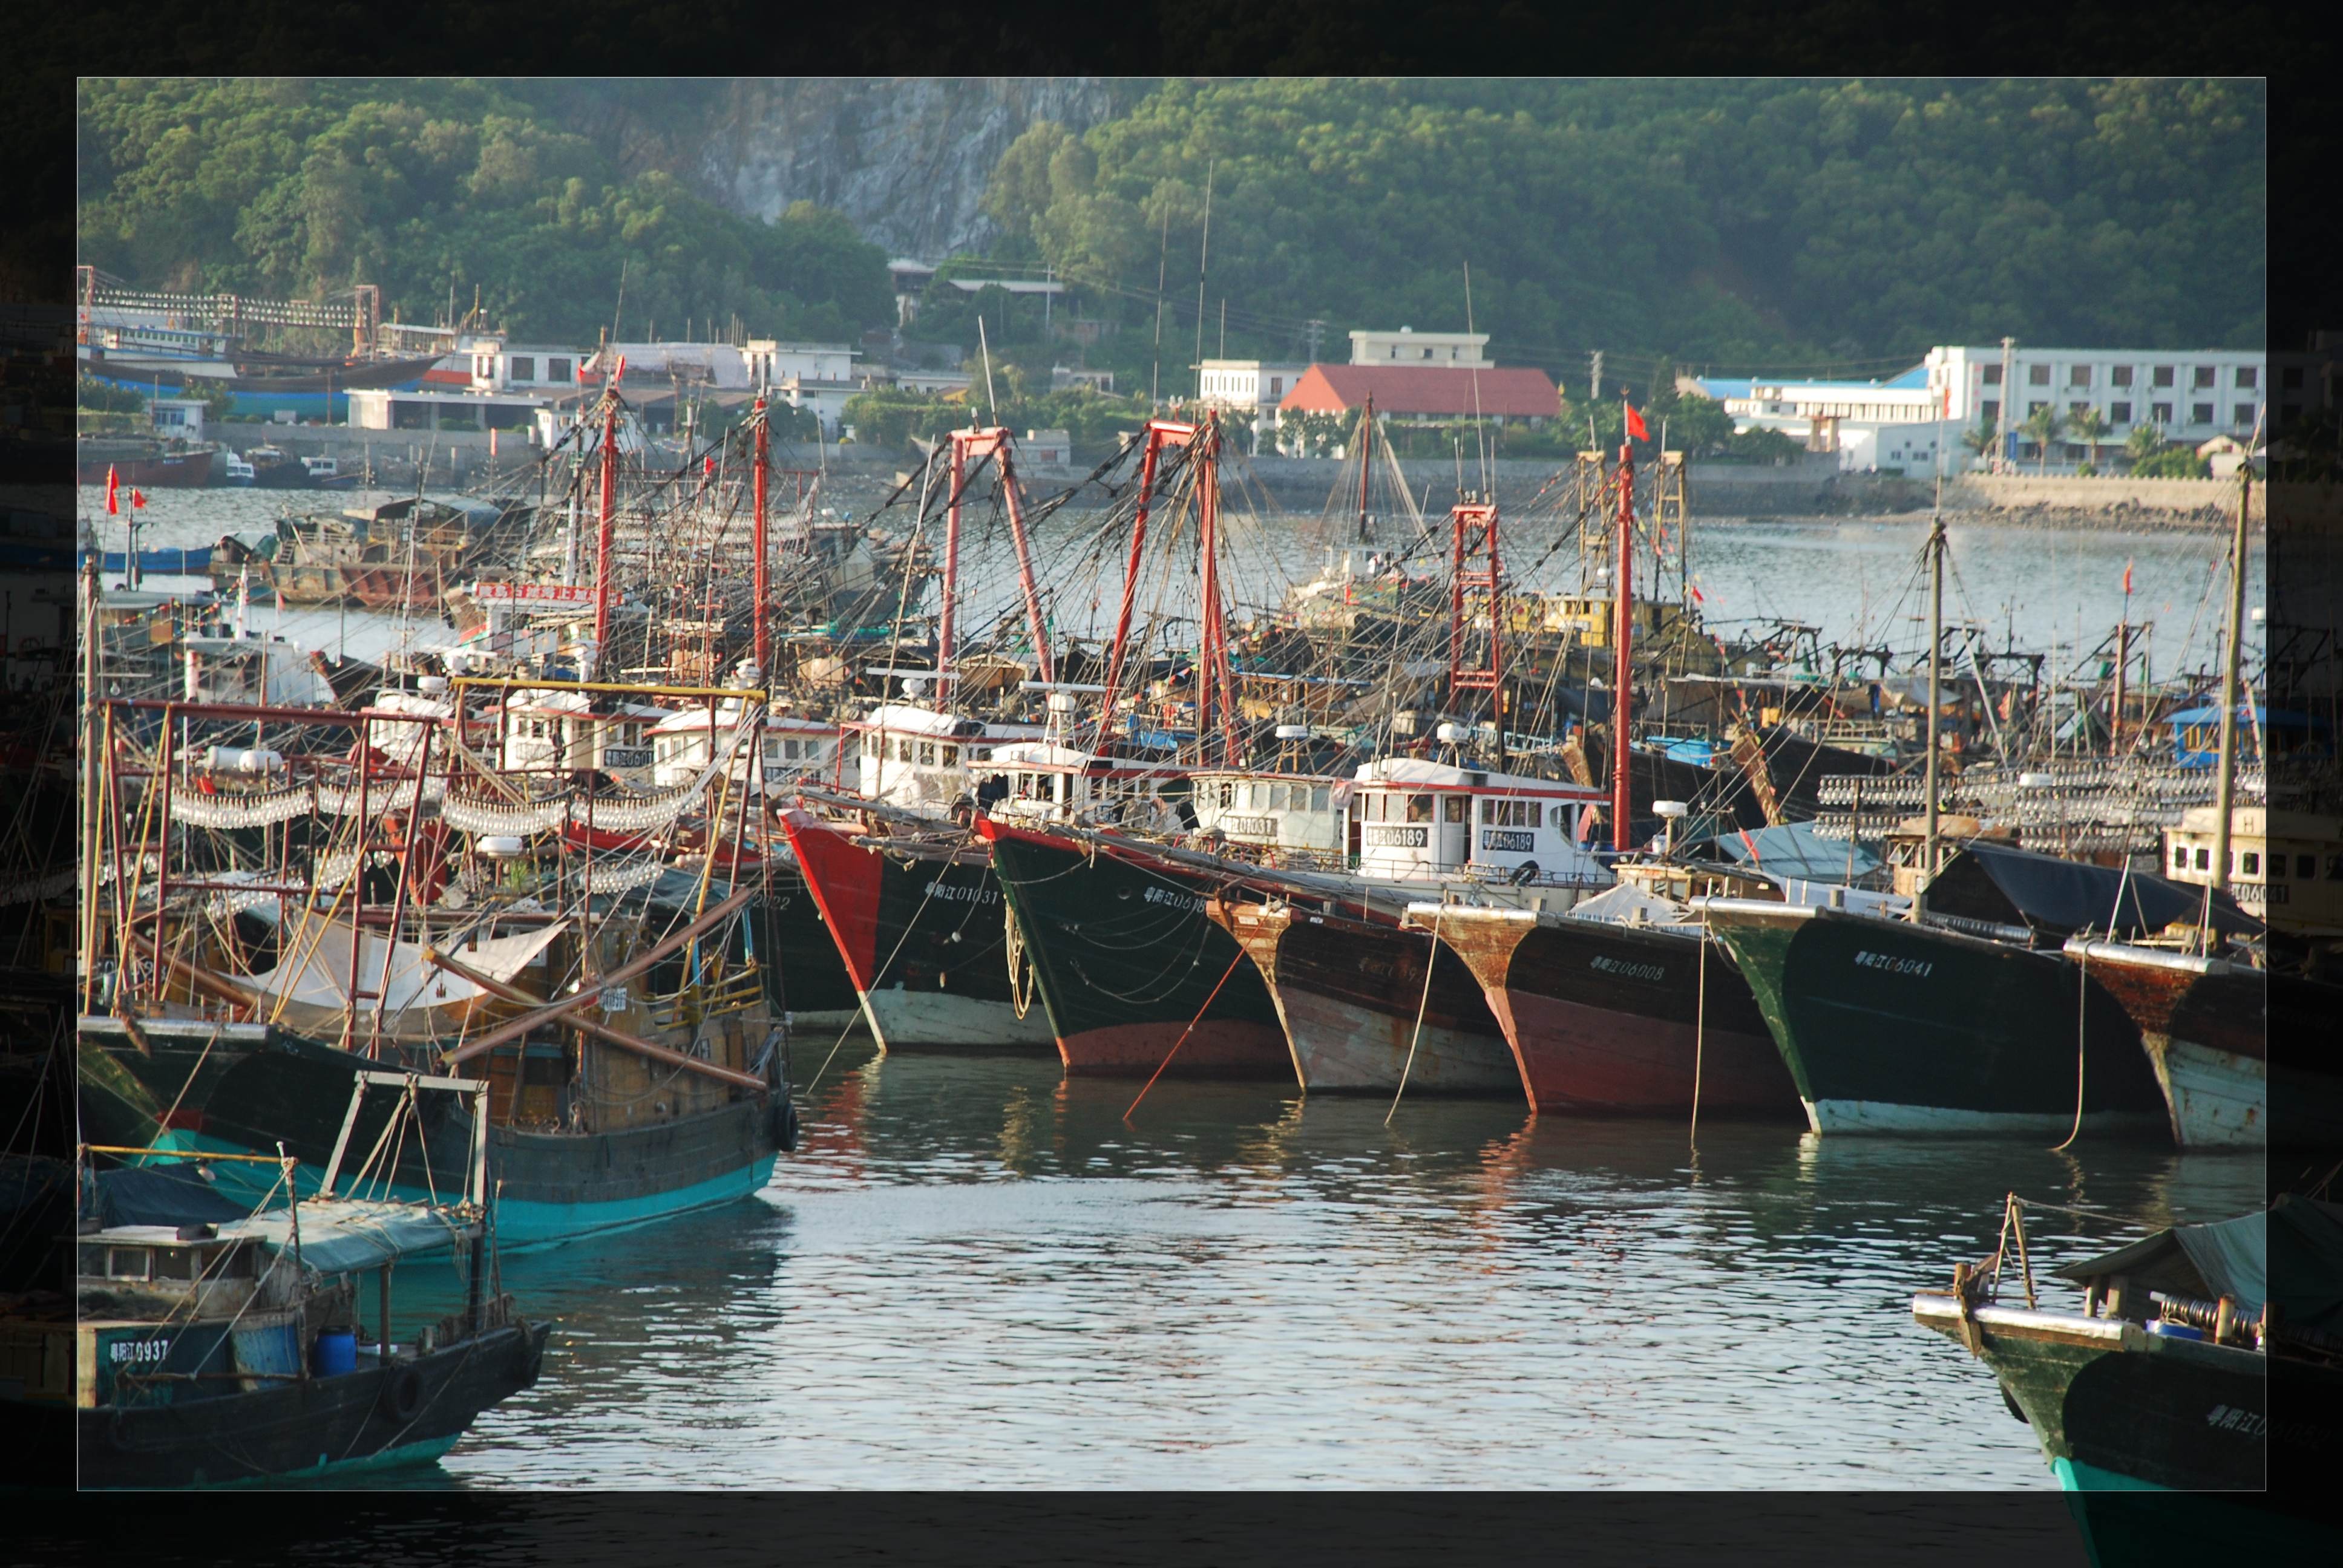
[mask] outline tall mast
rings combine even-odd
[[[753,539],[753,653],[762,683],[770,690],[772,668],[769,638],[768,607],[769,595],[768,546],[769,423],[766,400],[761,395],[754,404]]]
[[[595,665],[598,675],[607,658],[612,586],[612,555],[617,458],[618,406],[615,385],[605,394],[605,416],[599,473],[599,503],[596,565]]]
[[[1919,913],[1927,880],[1932,879],[1937,868],[1939,828],[1939,744],[1941,661],[1943,618],[1943,567],[1946,536],[1940,510],[1933,517],[1931,531],[1926,545],[1930,562],[1931,582],[1924,795],[1925,825],[1922,884],[1914,902],[1914,914]]]
[[[1371,537],[1369,516],[1370,484],[1373,455],[1373,448],[1374,424],[1373,400],[1371,393],[1365,401],[1363,412],[1360,445],[1362,463],[1357,508],[1357,538],[1363,542]]]
[[[2230,553],[2231,585],[2219,737],[2216,836],[2210,888],[2226,891],[2229,885],[2237,735],[2237,716],[2241,696],[2241,644],[2244,619],[2247,528],[2252,477],[2250,449],[2239,467],[2240,486]]]
[[[1044,682],[1055,682],[1054,665],[1021,501],[1011,462],[1010,430],[998,427],[990,433],[1018,564],[1021,586],[1040,676]]]
[[[1222,739],[1222,764],[1233,764],[1240,755],[1234,729],[1234,696],[1226,645],[1225,625],[1218,568],[1219,487],[1217,475],[1218,415],[1208,410],[1196,451],[1196,488],[1199,514],[1200,585],[1202,602],[1197,714],[1199,758],[1203,758],[1208,714],[1217,719]]]
[[[1192,427],[1151,419],[1146,427],[1138,498],[1124,582],[1119,608],[1099,727],[1099,744],[1103,744],[1112,720],[1112,709],[1126,657],[1146,533],[1160,456],[1171,435],[1183,440],[1192,434]]]
[[[1629,730],[1633,635],[1634,477],[1632,442],[1623,435],[1620,454],[1614,631],[1614,672],[1612,705],[1612,805],[1614,850],[1630,849],[1630,799]]]
[[[975,432],[951,432],[946,529],[941,576],[935,676],[936,699],[940,709],[948,707],[956,651],[957,568],[969,437]]]

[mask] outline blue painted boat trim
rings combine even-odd
[[[508,1253],[563,1244],[585,1237],[654,1222],[682,1213],[739,1201],[766,1186],[779,1156],[768,1153],[743,1169],[685,1187],[636,1198],[582,1204],[566,1204],[504,1199],[497,1206],[496,1229],[499,1251]],[[215,1189],[229,1199],[257,1205],[278,1183],[277,1173],[267,1165],[246,1161],[222,1161],[211,1165]],[[247,1149],[206,1135],[175,1129],[158,1138],[155,1148],[181,1155],[249,1153]],[[429,1201],[432,1195],[421,1188],[395,1183],[386,1191],[369,1185],[359,1190],[366,1195],[411,1202]],[[297,1165],[294,1178],[297,1196],[314,1197],[323,1172],[308,1164]]]
[[[2163,1492],[2171,1490],[2157,1484],[2070,1459],[2060,1458],[2053,1460],[2053,1468],[2062,1489],[2067,1492]]]

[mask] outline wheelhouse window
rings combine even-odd
[[[937,748],[935,742],[920,742],[918,752],[918,761],[920,766],[933,767],[937,760]]]
[[[1462,824],[1469,821],[1470,797],[1463,795],[1451,795],[1444,798],[1444,821],[1451,824]]]
[[[1410,795],[1407,799],[1405,820],[1411,823],[1428,823],[1433,820],[1433,797],[1426,793]]]

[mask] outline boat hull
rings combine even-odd
[[[2106,943],[2088,943],[2068,949],[2136,1022],[2166,1104],[2175,1142],[2186,1149],[2260,1149],[2268,1145],[2267,977],[2261,971]]]
[[[1540,1110],[1603,1114],[1689,1114],[1694,1104],[1709,1114],[1795,1119],[1797,1092],[1747,985],[1721,951],[1709,950],[1704,964],[1702,939],[1594,920],[1539,919],[1526,912],[1487,911],[1442,918],[1441,936],[1471,967],[1506,1036],[1532,1103]]]
[[[234,1038],[150,1030],[151,1050],[85,1034],[79,1050],[82,1122],[92,1142],[183,1154],[275,1153],[278,1147],[300,1162],[295,1180],[301,1191],[314,1191],[343,1128],[356,1070],[381,1070],[387,1064],[275,1030],[244,1026]],[[782,1132],[775,1119],[787,1102],[769,1096],[740,1099],[666,1119],[606,1131],[548,1131],[492,1123],[488,1138],[489,1179],[498,1183],[498,1241],[506,1251],[547,1246],[738,1200],[760,1189],[769,1178]],[[405,1141],[384,1195],[410,1201],[463,1188],[473,1131],[468,1114],[445,1096],[427,1096],[418,1140]],[[219,1190],[256,1202],[277,1178],[268,1165],[224,1161],[213,1169]],[[397,1097],[368,1094],[352,1128],[348,1146],[361,1154],[378,1139]]]
[[[2064,957],[1907,922],[1787,906],[1722,901],[1709,905],[1709,920],[1747,981],[1817,1132],[1936,1136],[1976,1134],[2064,1137],[2072,1130],[2157,1133],[2167,1126],[2166,1111],[2134,1022],[2107,992]]]
[[[1080,1074],[1245,1078],[1293,1081],[1293,1061],[1272,1000],[1240,947],[1204,913],[1212,889],[1202,878],[1166,865],[1136,849],[1100,848],[983,820],[979,829],[990,843],[995,872],[1013,914],[1067,1072]]]
[[[2045,1458],[2066,1490],[2259,1491],[2267,1483],[2267,1358],[2253,1351],[2147,1334],[2137,1324],[2077,1314],[1984,1307],[1972,1312],[1976,1349],[2031,1427]],[[1921,1322],[1959,1342],[1965,1332],[1956,1302],[1949,1296],[1916,1300],[1915,1313]]]
[[[1522,1077],[1510,1048],[1469,970],[1427,933],[1279,906],[1214,903],[1206,911],[1244,948],[1265,982],[1282,1024],[1297,1076],[1305,1090],[1313,1092],[1431,1093],[1515,1097],[1523,1092]]]
[[[796,859],[853,985],[867,1022],[883,1049],[959,1048],[1050,1051],[1056,1046],[1047,1012],[1029,997],[1021,1017],[1008,962],[1007,909],[987,853],[903,836],[884,851],[858,843],[846,829],[797,809],[781,819]]]
[[[550,1324],[520,1323],[492,1329],[436,1351],[329,1377],[290,1380],[246,1392],[149,1405],[96,1407],[77,1412],[79,1483],[84,1488],[175,1488],[337,1475],[376,1468],[435,1462],[456,1443],[481,1412],[537,1382]],[[400,1418],[399,1381],[411,1380],[412,1415]]]
[[[856,991],[818,904],[797,866],[776,864],[768,874],[766,896],[755,905],[754,930],[763,973],[768,977],[768,1001],[774,1013],[794,1028],[846,1029],[861,1019]]]

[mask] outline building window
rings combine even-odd
[[[2087,401],[2078,401],[2069,403],[2069,414],[2078,416],[2083,414],[2090,409],[2091,406]]]
[[[2119,366],[2111,368],[2111,386],[2120,388],[2129,388],[2133,384],[2133,367],[2127,366]]]
[[[2119,425],[2130,423],[2132,416],[2132,405],[2125,400],[2111,403],[2109,412],[2111,422]]]
[[[2238,367],[2236,372],[2236,386],[2240,388],[2253,388],[2258,385],[2257,368],[2253,367]]]
[[[2077,364],[2070,367],[2068,383],[2070,387],[2088,387],[2092,383],[2091,377],[2091,368],[2088,365]]]
[[[2241,403],[2235,406],[2234,412],[2234,423],[2239,427],[2250,427],[2254,421],[2255,405],[2248,403]]]
[[[2046,402],[2040,400],[2033,400],[2028,403],[2027,411],[2029,415],[2038,412],[2047,407]]]
[[[2197,403],[2192,405],[2192,422],[2200,426],[2207,426],[2213,423],[2214,407],[2211,403]]]
[[[2050,367],[2046,364],[2036,364],[2028,367],[2028,384],[2034,386],[2048,386],[2050,379]]]
[[[2192,376],[2192,387],[2197,388],[2209,388],[2215,385],[2215,367],[2200,365],[2193,367]]]
[[[1990,422],[1997,421],[2000,411],[1999,400],[1988,399],[1981,402],[1981,411],[1984,420]]]
[[[2158,402],[2151,405],[2151,421],[2159,426],[2169,426],[2174,420],[2174,404],[2167,402]]]
[[[2188,849],[2184,846],[2176,846],[2173,850],[2173,869],[2177,871],[2185,871],[2188,867]]]
[[[2152,374],[2152,384],[2157,387],[2168,387],[2176,385],[2174,366],[2155,366]]]
[[[1427,347],[1422,350],[1422,357],[1425,360],[1431,360],[1434,356],[1433,349]]]
[[[2196,849],[2196,869],[2201,871],[2209,870],[2211,865],[2209,848],[2200,847]]]
[[[2002,367],[1997,364],[1983,367],[1982,378],[1983,385],[1998,387],[2002,383]]]
[[[572,379],[571,359],[563,357],[548,358],[546,378],[549,382],[567,383]]]
[[[516,356],[509,359],[509,378],[515,381],[534,382],[537,378],[537,367],[535,357]]]
[[[1275,397],[1282,394],[1282,377],[1273,377],[1271,381],[1271,394]]]

